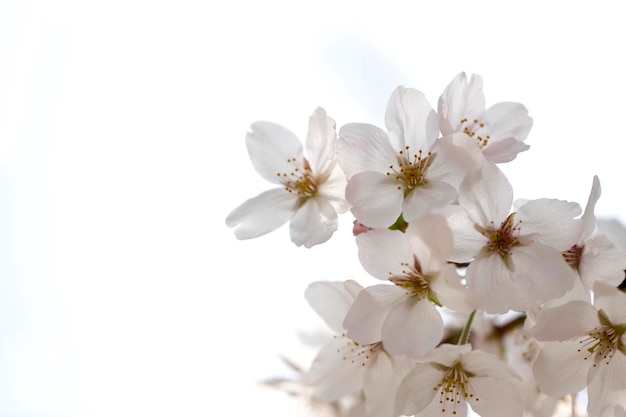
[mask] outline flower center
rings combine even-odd
[[[284,186],[286,191],[290,193],[294,193],[301,198],[301,202],[304,202],[308,198],[316,196],[318,191],[318,183],[311,170],[309,162],[303,158],[301,163],[295,157],[287,160],[288,163],[294,167],[290,173],[284,172],[282,173],[278,172],[277,174]]]
[[[414,264],[402,263],[402,275],[398,276],[389,272],[389,281],[406,290],[408,295],[416,297],[420,300],[427,297],[440,306],[440,304],[435,298],[430,289],[430,283],[431,277],[423,274],[419,260],[414,256]]]
[[[518,239],[521,220],[515,224],[514,222],[515,213],[511,213],[500,225],[499,229],[485,229],[477,227],[482,234],[489,239],[485,248],[489,252],[494,252],[498,254],[509,268],[512,266],[509,263],[509,258],[512,253],[512,248],[521,244]]]
[[[385,174],[389,176],[393,176],[398,183],[398,190],[404,189],[405,197],[409,193],[416,187],[426,184],[427,182],[425,177],[428,169],[432,164],[435,158],[436,154],[429,152],[424,156],[422,149],[412,155],[410,153],[410,147],[406,146],[404,150],[399,151],[397,157],[397,165],[389,165],[390,171]]]
[[[577,271],[578,271],[583,250],[584,246],[579,246],[575,244],[568,250],[562,253],[563,258],[564,258],[570,267]]]
[[[442,412],[445,413],[447,407],[453,407],[452,415],[457,414],[456,408],[461,406],[465,407],[465,402],[471,399],[479,402],[479,398],[475,396],[469,383],[469,379],[472,375],[464,370],[460,362],[458,362],[446,370],[442,379],[433,389],[439,392],[439,402],[442,407]]]
[[[341,355],[342,360],[351,362],[350,363],[364,367],[371,358],[382,349],[382,341],[367,345],[362,345],[349,339],[344,333],[340,336],[334,336],[335,338],[340,337],[345,339],[346,343],[341,347],[337,349],[337,353]]]
[[[490,136],[484,134],[485,124],[478,119],[468,120],[467,118],[463,118],[460,122],[462,129],[462,131],[470,137],[476,140],[478,145],[481,149],[487,147],[490,137]],[[481,135],[481,131],[483,132]]]
[[[626,324],[618,325],[612,325],[603,311],[599,310],[598,315],[603,326],[597,327],[590,331],[585,339],[578,340],[581,345],[577,352],[587,351],[590,354],[584,358],[586,360],[593,356],[594,367],[603,362],[608,365],[616,350],[626,355],[626,348],[621,339],[622,335],[626,332]]]

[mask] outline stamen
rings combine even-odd
[[[406,197],[414,188],[427,184],[426,174],[436,155],[430,152],[426,154],[421,150],[411,155],[409,146],[405,146],[405,149],[398,152],[396,165],[389,165],[389,171],[385,174],[388,176],[393,176],[395,180],[399,183],[397,189],[400,190],[404,189]]]
[[[294,193],[301,198],[301,202],[304,202],[308,198],[316,196],[318,192],[318,182],[311,169],[309,162],[304,158],[299,162],[295,157],[287,160],[288,163],[293,166],[293,170],[289,173],[285,172],[281,173],[277,171],[277,177],[279,177],[284,186],[286,191],[290,193]]]
[[[512,248],[521,245],[518,238],[521,228],[520,226],[522,222],[521,220],[516,223],[514,221],[515,213],[511,213],[500,225],[498,229],[495,228],[492,221],[492,228],[487,228],[477,227],[478,231],[489,239],[484,249],[489,252],[495,252],[499,254],[508,267],[512,267],[509,263],[509,258],[512,253]]]
[[[580,346],[578,352],[586,351],[589,354],[585,356],[584,360],[590,359],[593,355],[594,367],[603,362],[608,365],[616,350],[622,351],[624,348],[621,341],[621,336],[624,332],[623,326],[604,325],[606,326],[597,327],[588,333],[588,337],[579,340]]]
[[[485,129],[485,123],[477,119],[470,121],[466,118],[460,120],[461,129],[468,137],[476,139],[478,145],[481,149],[485,148],[488,144],[490,139],[490,135],[484,135],[480,132]]]
[[[446,413],[446,408],[451,406],[453,415],[457,414],[457,407],[466,407],[465,403],[470,400],[479,401],[479,398],[475,396],[469,380],[472,375],[463,369],[460,362],[458,362],[446,370],[442,379],[437,386],[432,389],[439,392],[439,402],[442,406],[441,412]]]
[[[403,275],[398,276],[389,272],[389,280],[396,285],[407,290],[406,294],[421,299],[431,296],[430,285],[431,277],[423,274],[419,260],[415,256],[413,265],[406,263],[401,264],[403,268],[401,272]]]
[[[342,359],[358,366],[364,367],[369,360],[379,351],[382,349],[382,341],[367,345],[362,345],[349,339],[343,333],[340,337],[346,340],[345,344],[341,347],[337,349],[337,353],[341,355]],[[338,336],[334,336],[336,339]]]
[[[564,258],[570,267],[577,271],[579,270],[580,262],[584,246],[579,246],[575,244],[568,250],[562,253],[563,258]]]

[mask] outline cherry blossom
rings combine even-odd
[[[483,86],[482,78],[475,74],[468,79],[463,71],[455,77],[440,96],[438,104],[439,126],[443,135],[449,135],[455,132],[463,132],[482,152],[489,161],[497,163],[508,162],[514,159],[518,153],[530,149],[524,142],[533,124],[532,118],[528,116],[528,111],[522,104],[509,102],[502,102],[485,109],[485,98],[482,90]]]
[[[594,286],[594,305],[578,300],[554,307],[541,310],[536,317],[536,325],[529,330],[530,334],[540,341],[546,341],[533,367],[534,374],[542,391],[547,394],[557,397],[578,392],[587,387],[588,399],[588,412],[591,417],[601,416],[605,407],[623,407],[626,403],[626,330],[626,294],[599,280]]]
[[[547,300],[561,296],[574,285],[575,275],[560,253],[569,248],[570,242],[580,235],[580,226],[573,219],[580,214],[579,204],[553,199],[541,199],[529,201],[522,205],[517,212],[510,212],[513,199],[512,187],[502,172],[493,164],[485,164],[481,170],[481,175],[471,175],[460,185],[459,206],[447,217],[454,234],[455,246],[451,259],[457,262],[471,261],[465,275],[469,286],[484,298],[480,308],[489,313],[504,313],[511,309],[517,311],[526,311],[537,307]]]
[[[313,308],[337,334],[320,350],[303,379],[306,384],[315,387],[315,397],[322,401],[331,402],[339,400],[345,396],[362,393],[364,400],[364,408],[367,417],[394,417],[395,390],[402,378],[413,367],[413,361],[406,357],[390,355],[385,349],[381,341],[365,344],[358,343],[346,336],[342,323],[348,310],[362,287],[354,281],[349,280],[343,283],[335,282],[315,282],[309,285],[305,294],[306,299]]]
[[[306,146],[309,159],[304,157],[302,145],[293,133],[280,125],[268,122],[258,122],[253,124],[246,141],[250,157],[255,168],[265,179],[281,187],[267,191],[245,202],[230,213],[225,222],[230,227],[236,227],[235,234],[240,239],[249,239],[258,237],[274,230],[289,221],[291,238],[296,245],[310,247],[327,241],[337,229],[338,221],[337,214],[348,210],[348,206],[344,198],[345,176],[336,163],[335,156],[336,133],[334,120],[327,116],[324,109],[318,107],[309,119],[309,129]]]
[[[367,288],[360,292],[344,321],[348,336],[360,343],[366,344],[381,339],[389,353],[418,358],[430,352],[441,340],[444,324],[437,307],[442,305],[456,311],[471,312],[478,304],[478,297],[463,286],[454,266],[446,262],[452,246],[452,234],[443,216],[430,215],[421,217],[409,225],[405,233],[395,230],[380,229],[367,232],[358,236],[359,259],[366,270],[376,278],[387,281],[396,285],[378,285]]]
[[[309,367],[296,368],[297,379],[273,378],[265,383],[288,392],[307,406],[306,411],[336,417],[422,417],[479,415],[483,417],[559,417],[584,415],[579,409],[586,407],[589,417],[626,417],[626,228],[616,220],[597,219],[595,213],[601,192],[599,178],[595,175],[584,212],[578,203],[552,198],[514,199],[513,187],[498,164],[510,162],[530,147],[525,141],[534,122],[524,105],[506,101],[486,108],[481,76],[459,73],[441,93],[436,114],[423,93],[400,85],[388,99],[383,129],[368,123],[346,123],[336,135],[335,122],[319,107],[310,118],[306,150],[291,131],[271,122],[255,122],[246,140],[253,165],[263,177],[279,186],[243,203],[225,219],[239,239],[256,238],[288,222],[293,243],[309,247],[328,241],[337,228],[339,215],[350,210],[353,217],[351,235],[363,272],[379,283],[367,286],[338,275],[338,281],[315,281],[307,287],[304,298],[334,333],[317,345]]]
[[[494,355],[477,350],[472,350],[469,344],[459,346],[444,344],[437,348],[407,374],[400,385],[396,400],[396,415],[418,415],[422,417],[450,416],[463,417],[467,415],[467,404],[482,417],[522,417],[524,407],[522,399],[513,381],[520,377]]]
[[[594,283],[599,280],[606,282],[615,287],[622,282],[626,268],[626,255],[611,242],[608,237],[602,234],[596,234],[596,217],[594,213],[595,206],[600,196],[601,191],[599,178],[594,175],[592,187],[584,213],[578,221],[582,223],[581,233],[569,249],[562,254],[568,263],[578,274],[581,282],[585,289],[586,293],[593,288]]]
[[[360,123],[349,123],[340,129],[337,148],[338,160],[349,179],[345,196],[352,206],[352,212],[361,223],[373,228],[383,228],[393,225],[402,213],[405,221],[410,222],[420,216],[442,207],[456,199],[458,185],[471,166],[470,158],[462,147],[456,145],[452,138],[439,139],[436,115],[422,92],[410,88],[398,87],[390,97],[385,117],[387,132],[373,125]]]

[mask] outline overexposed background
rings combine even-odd
[[[504,168],[519,198],[551,197],[586,203],[594,173],[600,177],[603,189],[596,213],[625,218],[623,159],[626,71],[623,55],[626,33],[621,2],[533,1],[294,2],[264,1],[15,1],[0,2],[0,416],[174,416],[253,415],[293,416],[298,407],[283,394],[257,386],[259,380],[288,373],[278,356],[308,357],[299,347],[298,333],[315,329],[318,323],[302,296],[308,283],[317,280],[369,279],[359,266],[350,232],[352,216],[340,217],[340,231],[326,244],[309,250],[292,245],[285,227],[254,241],[237,241],[223,219],[243,201],[273,187],[258,176],[249,162],[244,140],[249,124],[260,119],[278,122],[305,138],[309,115],[320,105],[341,125],[355,120],[381,125],[388,95],[399,84],[423,90],[434,107],[441,90],[461,71],[483,75],[488,106],[502,100],[525,103],[535,123],[528,139],[531,149]]]

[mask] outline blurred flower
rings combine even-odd
[[[331,282],[313,282],[306,290],[305,297],[313,308],[338,334],[321,349],[303,378],[304,383],[314,388],[315,397],[324,402],[340,401],[347,396],[362,395],[364,415],[368,417],[394,417],[395,395],[396,389],[402,378],[413,367],[413,361],[406,357],[390,355],[384,348],[383,343],[379,341],[368,344],[360,344],[347,337],[341,324],[347,311],[362,287],[354,281],[346,281],[345,283]]]

